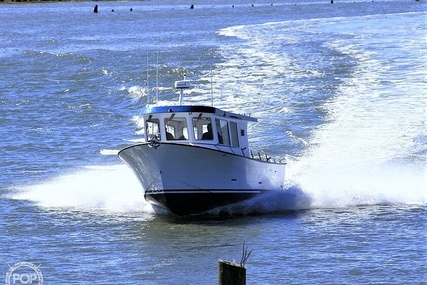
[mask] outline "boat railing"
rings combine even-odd
[[[247,157],[252,159],[272,163],[285,163],[283,158],[279,159],[274,158],[263,152],[250,150],[248,155],[247,148],[235,148],[230,146],[218,144],[204,143],[200,141],[198,145],[210,146],[215,148],[221,151],[228,150],[226,151],[240,156]],[[155,149],[160,146],[161,142],[159,137],[157,136],[150,135],[148,141],[149,146]],[[189,141],[184,144],[190,144],[191,144]],[[181,142],[180,141],[180,145],[185,143]]]
[[[276,160],[276,158],[274,158],[265,153],[259,152],[261,151],[256,151],[255,155],[253,150],[250,150],[250,154],[252,159],[268,162],[277,163],[284,163],[283,160],[284,159],[280,159]]]
[[[215,144],[216,149],[224,151],[224,148],[229,149],[229,152],[238,155],[251,158],[252,159],[266,162],[275,163],[284,163],[284,159],[277,159],[270,156],[265,153],[258,151],[257,150],[255,155],[253,150],[249,151],[250,156],[247,155],[247,152],[245,152],[246,148],[239,148],[241,149],[234,148],[230,146]]]

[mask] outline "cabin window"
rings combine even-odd
[[[147,141],[151,141],[154,138],[160,139],[160,126],[159,128],[160,123],[159,119],[149,119],[147,120],[146,121],[146,129]]]
[[[193,124],[194,136],[196,140],[213,140],[214,138],[212,130],[212,127],[211,118],[198,116],[193,118]]]
[[[230,142],[230,137],[229,132],[228,121],[226,120],[220,119],[216,119],[216,126],[219,136],[219,143],[222,144],[227,145],[231,145]]]
[[[187,122],[185,117],[176,117],[173,115],[170,117],[165,119],[164,124],[165,122],[166,139],[169,140],[187,140],[188,138],[188,133]]]
[[[230,122],[231,135],[232,141],[231,139],[232,145],[232,146],[237,148],[239,147],[239,143],[238,132],[237,123],[235,122]]]

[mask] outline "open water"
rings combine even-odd
[[[427,5],[424,0],[362,1],[262,1],[186,1],[161,0],[140,2],[100,2],[13,4],[0,4],[0,276],[18,262],[29,262],[38,266],[47,284],[217,284],[217,259],[240,261],[243,242],[253,251],[247,263],[247,284],[427,284]],[[286,191],[223,209],[226,217],[214,211],[209,217],[177,218],[162,212],[156,212],[143,199],[140,187],[132,173],[117,157],[117,150],[139,140],[138,116],[140,108],[157,97],[162,102],[178,101],[172,83],[185,75],[194,82],[194,88],[186,97],[187,102],[212,104],[225,109],[258,117],[260,122],[250,128],[253,148],[287,160]],[[24,274],[12,284],[29,283]],[[93,14],[94,4],[99,4],[99,14]]]

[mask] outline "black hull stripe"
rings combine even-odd
[[[168,192],[146,193],[145,198],[148,202],[166,209],[172,213],[179,216],[183,216],[201,214],[216,208],[241,202],[255,197],[260,195],[264,192],[271,192],[269,191],[262,191],[258,190],[249,192],[236,191],[230,192],[231,191],[217,192],[195,191],[193,190],[176,192],[172,190],[174,192]]]

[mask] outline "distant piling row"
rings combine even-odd
[[[97,5],[96,4],[93,10],[94,13],[98,13],[99,9],[99,6]],[[192,10],[195,9],[195,5],[193,4],[191,4],[189,8],[190,9]],[[333,4],[334,4],[334,0],[330,0],[330,3]],[[235,7],[234,3],[233,5],[231,5],[232,8],[236,8]],[[133,8],[130,8],[130,12],[134,11],[133,10]],[[255,7],[255,5],[253,4],[251,4],[251,7]],[[271,2],[270,6],[274,6],[273,2],[272,4]],[[112,8],[111,12],[115,12],[114,8],[113,10]],[[421,1],[419,0],[414,0],[417,1]]]
[[[95,5],[93,11],[94,13],[98,13],[99,11],[99,6],[97,5]],[[193,4],[191,4],[190,7],[190,9],[195,9],[195,5]],[[130,8],[130,12],[134,11],[133,10],[133,8]],[[254,3],[253,5],[252,3],[251,7],[255,7]],[[111,12],[115,12],[114,8],[113,10],[112,8]],[[233,8],[236,6],[234,5],[230,6]],[[333,3],[333,0],[331,0],[331,3]],[[270,4],[270,6],[273,6],[273,4]],[[419,0],[415,0],[417,1]]]
[[[194,9],[196,7],[194,6],[196,5],[192,4],[190,5],[190,9]],[[234,8],[236,6],[234,4],[230,7]],[[251,7],[255,7],[255,5],[253,4],[251,4]],[[271,3],[270,6],[273,6],[273,3]]]
[[[97,5],[95,5],[93,11],[94,13],[98,13],[99,9],[99,6]],[[193,4],[191,4],[189,8],[190,9],[192,10],[195,9],[195,5]],[[330,0],[330,3],[333,4],[334,4],[334,0]],[[130,8],[130,12],[134,11],[133,10],[133,8]],[[255,5],[253,4],[251,4],[251,7],[255,7]],[[113,10],[112,8],[111,12],[115,12],[114,8]],[[234,5],[230,6],[233,8],[236,6]],[[419,0],[415,0],[416,2],[421,1]],[[270,6],[273,6],[273,3],[271,3]],[[2,0],[0,0],[1,3]],[[371,1],[374,2],[373,0]]]
[[[98,13],[99,11],[99,6],[97,5],[95,5],[93,11],[94,13]],[[130,8],[129,11],[132,12],[133,10],[133,8]],[[111,12],[115,12],[114,8],[113,10],[112,8]]]

